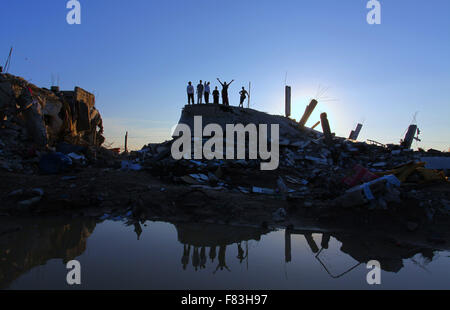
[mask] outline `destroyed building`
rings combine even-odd
[[[32,157],[33,152],[49,150],[56,147],[60,142],[87,147],[93,146],[97,147],[101,146],[105,140],[103,136],[103,127],[101,115],[95,106],[95,96],[77,86],[73,91],[59,91],[59,87],[54,87],[50,90],[36,86],[19,77],[9,74],[0,74],[0,148],[0,163],[3,168],[10,171],[21,171],[23,167],[23,158]]]
[[[322,127],[326,124],[328,134],[307,127],[287,117],[272,115],[255,110],[236,107],[213,105],[184,106],[179,122],[195,130],[194,116],[202,116],[202,129],[211,124],[217,124],[224,129],[227,124],[278,124],[280,133],[279,144],[280,165],[276,171],[266,172],[260,170],[260,160],[242,159],[227,160],[225,152],[223,158],[210,160],[190,159],[174,160],[169,153],[173,140],[160,144],[149,144],[134,155],[137,161],[134,166],[130,163],[124,167],[133,167],[133,170],[147,169],[153,173],[180,183],[207,190],[231,191],[252,194],[273,195],[296,200],[302,205],[307,206],[317,205],[325,201],[329,204],[346,208],[364,207],[370,209],[388,210],[391,205],[401,204],[402,197],[413,196],[421,200],[426,196],[427,191],[420,192],[413,189],[423,188],[424,184],[447,183],[448,170],[443,165],[429,166],[436,158],[447,158],[448,154],[418,151],[399,145],[379,146],[335,136],[325,114],[321,118]],[[430,204],[439,209],[447,200],[441,200],[436,194]],[[203,144],[207,143],[208,137],[203,137]],[[305,114],[310,114],[308,107]],[[194,144],[190,149],[193,153]]]

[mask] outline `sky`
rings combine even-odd
[[[128,130],[131,149],[139,149],[145,144],[169,139],[171,131],[178,121],[183,107],[187,103],[186,82],[211,81],[212,86],[218,85],[216,78],[226,81],[235,80],[229,91],[230,105],[239,105],[239,89],[251,83],[251,108],[274,114],[284,114],[284,83],[292,86],[292,118],[300,119],[309,101],[317,96],[319,90],[327,89],[307,125],[311,126],[319,120],[320,113],[327,112],[332,131],[346,138],[359,121],[364,124],[359,140],[371,139],[383,143],[398,143],[415,116],[421,132],[422,142],[414,143],[414,147],[431,148],[447,151],[450,147],[450,0],[381,0],[381,25],[369,25],[366,20],[368,0],[166,0],[162,1],[144,0],[81,0],[81,25],[70,25],[66,22],[67,0],[1,0],[3,16],[0,20],[0,64],[5,62],[11,46],[15,47],[9,72],[23,77],[40,87],[51,87],[52,80],[65,90],[79,86],[96,94],[96,105],[103,117],[107,142],[115,147],[123,147],[123,137]]]

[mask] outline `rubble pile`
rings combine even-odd
[[[77,87],[72,91],[60,91],[58,87],[54,87],[50,90],[43,88],[39,88],[23,79],[9,74],[0,74],[0,169],[12,172],[35,173],[42,153],[55,151],[58,144],[62,142],[85,147],[99,147],[104,143],[102,120],[99,112],[95,107],[95,96]]]
[[[450,215],[450,193],[448,186],[448,178],[450,167],[450,154],[432,150],[414,151],[400,145],[369,144],[339,137],[334,134],[324,112],[321,116],[321,121],[326,124],[324,133],[302,126],[294,120],[249,109],[208,105],[185,106],[179,124],[186,124],[194,133],[196,125],[195,118],[202,115],[202,129],[209,124],[217,124],[223,129],[228,124],[254,124],[260,127],[265,124],[279,124],[279,156],[272,152],[280,160],[276,170],[261,170],[262,159],[248,159],[250,154],[248,140],[246,144],[246,159],[227,159],[227,147],[223,148],[223,159],[195,159],[196,137],[191,140],[191,155],[179,160],[173,159],[171,149],[175,139],[159,144],[148,144],[139,151],[119,154],[101,147],[104,141],[101,116],[95,106],[95,96],[77,87],[72,91],[60,91],[56,86],[51,89],[39,88],[18,77],[0,73],[0,170],[24,174],[62,175],[61,181],[74,191],[71,199],[79,203],[78,197],[84,197],[86,201],[103,201],[102,191],[109,192],[112,183],[118,187],[108,203],[122,203],[122,195],[129,197],[129,201],[141,201],[126,184],[125,178],[139,179],[139,193],[155,199],[152,185],[157,183],[158,193],[171,193],[185,190],[203,194],[207,191],[216,191],[212,196],[234,195],[251,202],[260,201],[266,202],[276,209],[269,211],[275,221],[282,221],[292,214],[284,207],[291,206],[322,212],[322,207],[334,210],[367,210],[394,211],[410,209],[410,205],[414,204],[431,220],[437,212]],[[6,198],[16,202],[23,208],[49,201],[44,197],[53,195],[55,179],[48,178],[47,188],[40,184],[32,184],[29,190],[12,189],[14,194]],[[90,186],[72,183],[81,174],[86,173],[88,182],[97,183],[99,170],[104,175],[111,173],[113,177],[101,186],[96,185]],[[267,137],[267,146],[272,145],[271,132]],[[196,198],[191,205],[198,206],[202,198]],[[281,201],[280,206],[271,202],[277,199]],[[238,215],[242,211],[238,206],[234,206]],[[45,195],[35,188],[45,188]],[[207,206],[195,208],[205,212]],[[165,210],[169,213],[173,211],[165,205]],[[227,146],[226,134],[222,145]],[[210,141],[205,137],[202,145]],[[215,209],[210,207],[211,215]]]
[[[260,160],[196,160],[190,159],[174,160],[170,152],[173,140],[160,144],[149,144],[139,151],[131,153],[130,160],[122,165],[123,169],[145,170],[168,181],[184,184],[197,188],[215,190],[227,190],[249,194],[274,195],[284,199],[295,199],[302,202],[303,206],[308,207],[319,201],[328,201],[336,206],[347,207],[362,207],[370,209],[388,209],[391,203],[400,203],[405,194],[420,194],[411,190],[407,185],[418,186],[435,182],[447,182],[446,170],[437,171],[425,168],[427,158],[434,158],[437,153],[418,152],[395,145],[383,146],[368,144],[334,136],[331,144],[326,141],[322,133],[306,128],[297,127],[294,134],[287,133],[280,138],[280,160],[279,169],[272,171],[260,171]],[[446,153],[441,152],[439,156],[450,159]],[[190,149],[194,151],[194,143]],[[203,144],[209,139],[204,138]]]

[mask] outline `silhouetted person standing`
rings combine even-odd
[[[245,100],[249,94],[248,93],[243,86],[242,89],[240,92],[240,102],[239,107],[242,107],[243,109],[243,104]]]
[[[222,86],[222,100],[224,105],[229,106],[228,89],[230,85],[235,81],[233,79],[228,85],[227,82],[222,83],[218,77],[217,79]]]
[[[191,82],[189,82],[187,87],[188,103],[189,106],[192,99],[192,104],[194,105],[195,101],[194,103],[194,87],[193,87]]]
[[[243,251],[242,246],[240,242],[238,245],[238,255],[237,257],[239,260],[241,264],[246,257],[244,250]]]
[[[193,266],[195,269],[195,271],[197,271],[200,263],[200,258],[198,250],[198,247],[194,247],[194,251],[192,257],[192,262]]]
[[[214,91],[213,92],[213,96],[214,104],[219,104],[219,99],[220,93],[217,86],[216,86]]]
[[[205,83],[204,87],[204,91],[205,103],[208,104],[209,104],[210,88],[210,82]]]
[[[210,250],[209,256],[211,260],[211,262],[214,262],[214,260],[216,257],[216,247],[214,246],[215,247],[211,247]]]
[[[200,80],[200,82],[197,86],[197,98],[198,98],[197,102],[198,104],[202,104],[203,95],[204,91],[204,85],[202,84],[202,80]]]
[[[183,254],[181,262],[182,261],[184,271],[189,263],[190,251],[191,247],[188,245],[184,245],[183,248]]]
[[[218,257],[219,263],[216,269],[213,273],[214,274],[220,269],[220,270],[224,270],[224,268],[229,271],[231,271],[227,265],[225,260],[226,258],[226,247],[227,246],[223,245],[219,247],[219,252]]]
[[[207,260],[206,255],[206,251],[205,247],[202,247],[200,253],[200,269],[205,269],[206,267],[206,262]]]
[[[137,236],[137,240],[140,240],[140,235],[142,234],[142,230],[143,231],[141,226],[139,222],[135,222],[134,224],[135,230],[134,230]]]

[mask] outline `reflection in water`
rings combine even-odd
[[[333,278],[338,278],[343,276],[356,268],[363,263],[367,263],[372,260],[376,260],[380,262],[381,268],[385,271],[398,273],[404,267],[403,260],[414,257],[417,254],[421,254],[425,258],[425,264],[431,262],[433,259],[435,251],[429,248],[420,248],[409,246],[404,246],[400,247],[395,243],[389,240],[372,239],[372,240],[359,236],[337,233],[332,236],[343,244],[340,251],[349,255],[359,263],[337,275],[333,275],[319,256],[329,248],[329,244],[331,236],[329,233],[323,233],[321,239],[321,250],[314,240],[311,232],[303,231],[297,231],[286,229],[285,234],[285,261],[289,263],[292,259],[291,252],[291,235],[303,235],[312,252],[328,274]]]
[[[208,224],[189,224],[185,223],[181,224],[175,224],[178,234],[179,241],[184,244],[182,262],[184,271],[189,262],[189,250],[192,245],[194,249],[192,257],[192,264],[196,272],[200,264],[200,269],[206,269],[206,248],[209,248],[209,258],[213,264],[216,257],[216,248],[219,247],[218,258],[218,264],[213,273],[224,270],[231,271],[226,262],[226,254],[227,246],[237,243],[238,253],[237,258],[241,264],[248,256],[248,245],[246,253],[242,247],[242,242],[252,240],[259,241],[263,235],[270,231],[258,228],[244,227],[232,227],[220,225]],[[200,257],[198,254],[198,248],[201,248]],[[188,249],[186,252],[186,246]]]
[[[92,234],[96,225],[95,220],[83,219],[72,219],[68,220],[56,219],[45,219],[38,222],[31,220],[23,220],[19,222],[22,228],[21,230],[11,233],[0,235],[0,288],[5,288],[16,279],[25,273],[37,266],[46,264],[48,260],[57,258],[62,259],[65,264],[80,255],[85,251],[87,238]]]
[[[134,222],[134,228],[135,226],[134,232],[135,232],[137,236],[137,240],[140,240],[140,236],[141,236],[143,230],[142,229],[141,224],[137,221]]]
[[[232,227],[222,225],[178,223],[174,225],[179,243],[175,242],[172,235],[167,239],[162,235],[154,236],[155,240],[165,240],[160,250],[175,249],[176,262],[167,267],[175,271],[172,278],[174,281],[183,274],[176,273],[175,265],[179,266],[179,254],[181,254],[182,273],[197,272],[209,270],[206,274],[214,275],[215,277],[224,276],[235,270],[234,275],[240,265],[246,263],[245,270],[249,271],[249,251],[255,251],[255,247],[249,250],[249,241],[260,241],[263,236],[268,236],[267,240],[277,240],[277,244],[264,242],[258,254],[252,252],[253,262],[258,262],[258,268],[269,269],[276,266],[264,266],[263,263],[269,264],[268,258],[280,258],[279,253],[271,249],[281,242],[277,239],[269,237],[277,234],[260,228]],[[333,279],[342,278],[362,264],[374,259],[379,261],[383,270],[396,273],[404,267],[404,259],[411,259],[413,263],[424,269],[435,257],[435,251],[427,248],[420,248],[402,245],[383,239],[366,238],[360,235],[340,233],[322,233],[286,229],[284,233],[284,261],[292,265],[296,255],[304,255],[306,252],[296,253],[296,242],[303,242],[309,249],[312,260],[307,263],[317,265]],[[94,219],[36,219],[20,222],[22,230],[0,234],[0,288],[7,288],[18,278],[38,266],[47,264],[50,259],[61,259],[65,263],[82,255],[86,248],[87,241],[97,225]],[[344,253],[357,261],[341,273],[332,272],[328,260],[323,258],[341,243],[339,253]],[[133,263],[132,257],[139,257],[150,245],[141,239],[137,248],[121,261],[117,258],[120,264]],[[130,220],[126,225],[133,229],[138,241],[142,238],[144,222]],[[120,230],[124,223],[117,223],[114,230],[107,232],[107,239],[116,239],[126,232]],[[145,265],[145,268],[153,270],[165,268],[171,257],[164,256],[165,262],[159,262],[166,265]],[[97,241],[89,245],[93,252],[98,248],[105,249],[105,245]],[[418,253],[422,255],[422,260],[414,256]],[[127,275],[133,281],[135,273]],[[123,251],[121,247],[115,251]]]

